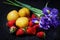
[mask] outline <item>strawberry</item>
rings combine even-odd
[[[12,27],[14,25],[15,21],[16,20],[10,20],[12,21],[8,21],[7,24],[8,27]]]
[[[30,28],[32,25],[33,27],[33,24],[31,20],[29,23]]]
[[[39,25],[37,24],[33,26],[36,30],[37,29],[39,28]]]
[[[33,15],[31,16],[32,18],[36,18],[35,14],[31,14]]]
[[[16,27],[15,26],[11,26],[10,29],[10,33],[14,33],[16,31]]]
[[[29,27],[26,31],[27,34],[35,35],[36,33],[36,29],[32,28],[34,27]]]
[[[16,33],[17,36],[22,35],[24,34],[24,30],[22,29],[18,29]]]
[[[31,19],[33,18],[29,18],[29,21],[33,20]]]
[[[42,32],[38,32],[36,36],[40,38],[43,38],[45,35],[45,33],[41,31]]]

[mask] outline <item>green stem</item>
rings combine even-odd
[[[21,6],[9,0],[6,0],[9,2],[14,5],[20,7],[24,7],[22,6]]]
[[[31,10],[35,10],[33,11],[39,14],[43,13],[41,12],[43,11],[35,8],[31,8]]]
[[[46,8],[48,4],[48,1],[45,6]]]
[[[21,5],[30,9],[31,11],[39,13],[42,12],[41,10],[30,6],[30,5],[25,4],[20,2],[16,0],[15,1],[15,2]]]
[[[13,2],[9,0],[6,1],[9,1],[4,3],[9,4],[15,6],[21,7],[25,7],[29,9],[35,14],[38,16],[43,15],[42,12],[42,10],[32,7],[31,6],[20,2],[15,0],[16,3]],[[18,4],[17,5],[17,3],[18,3]],[[19,6],[19,4],[20,4],[20,5]]]
[[[15,1],[15,2],[25,7],[30,9],[33,13],[39,17],[43,15],[42,12],[42,10],[32,7],[31,6],[20,2],[16,0]]]
[[[25,7],[27,7],[31,8],[31,6],[29,5],[27,5],[16,0],[15,1],[15,2]]]
[[[7,2],[3,2],[3,3],[15,6],[20,7],[22,6],[15,5]]]

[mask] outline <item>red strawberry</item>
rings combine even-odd
[[[32,18],[36,18],[37,17],[33,14],[32,13]]]
[[[39,25],[37,24],[33,26],[36,30],[37,29],[39,28]]]
[[[36,33],[36,29],[32,28],[34,27],[29,27],[26,32],[28,33],[26,34],[30,34],[35,35]]]
[[[24,30],[22,29],[18,29],[16,33],[17,36],[22,35],[24,34]]]
[[[32,25],[33,27],[33,24],[31,20],[29,23],[30,28]]]
[[[29,18],[29,21],[33,20],[31,19],[33,18]]]
[[[14,25],[15,21],[16,20],[11,20],[13,21],[8,21],[7,23],[7,27],[8,26],[10,27]]]
[[[14,33],[16,31],[16,27],[15,26],[11,26],[10,29],[10,33]]]
[[[41,31],[42,32],[38,32],[36,36],[42,38],[45,36],[45,33]]]

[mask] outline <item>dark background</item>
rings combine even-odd
[[[7,13],[12,10],[14,9],[19,10],[21,8],[9,5],[3,3],[3,1],[7,1],[5,0],[0,0],[0,40],[60,40],[59,37],[60,39],[60,27],[59,25],[56,29],[52,29],[44,32],[46,32],[46,38],[44,39],[37,38],[36,36],[30,36],[26,35],[21,37],[16,37],[15,35],[11,35],[9,32],[9,30],[6,25],[7,20],[6,19]],[[41,9],[45,6],[46,2],[49,2],[48,7],[55,8],[57,8],[59,11],[60,13],[60,1],[58,0],[19,0],[23,3],[25,3],[37,8]]]

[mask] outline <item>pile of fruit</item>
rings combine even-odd
[[[14,10],[12,10],[12,11],[8,13],[7,18],[8,22],[7,23],[8,28],[9,26],[10,33],[16,33],[16,36],[20,36],[24,34],[35,35],[41,38],[45,36],[45,33],[43,31],[37,32],[37,29],[39,29],[39,19],[41,18],[36,18],[38,17],[34,14],[31,15],[30,10],[27,8],[23,8],[18,11]]]
[[[3,3],[8,4],[15,6],[23,8],[18,11],[14,10],[12,10],[12,11],[8,13],[7,18],[8,22],[7,23],[8,28],[9,26],[10,32],[10,33],[14,33],[15,32],[17,37],[18,36],[20,35],[20,36],[24,34],[35,35],[41,38],[44,38],[45,36],[45,32],[44,32],[40,30],[38,32],[38,29],[48,30],[53,27],[55,30],[56,26],[57,28],[59,24],[60,26],[60,21],[58,15],[59,12],[58,9],[54,8],[51,8],[47,7],[48,2],[47,4],[46,2],[46,5],[42,10],[38,9],[26,4],[20,2],[16,0],[14,0],[15,2],[10,1],[12,0],[6,0],[8,1]],[[32,11],[32,16],[30,12],[30,11]]]

